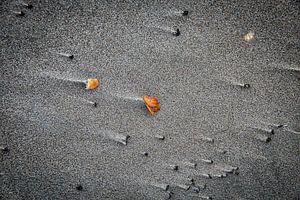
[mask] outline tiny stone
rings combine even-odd
[[[9,150],[9,148],[7,147],[0,147],[0,149],[4,152],[8,152]]]
[[[180,32],[178,28],[175,33],[175,36],[179,36],[180,34]]]
[[[195,183],[195,180],[192,178],[187,179],[193,184]]]
[[[165,138],[166,137],[156,134],[158,135],[155,135],[156,138],[160,140],[164,140]]]
[[[171,169],[177,171],[179,169],[178,165],[171,165],[171,167],[170,165]]]
[[[244,84],[244,88],[250,88],[250,84]]]
[[[191,190],[191,191],[195,193],[199,193],[200,191],[201,190],[197,187],[193,186]]]
[[[76,188],[78,191],[82,191],[83,189],[84,188],[80,185],[76,186]]]
[[[227,152],[226,150],[219,150],[219,153],[224,154],[228,153]]]
[[[183,16],[187,16],[188,15],[188,11],[183,11],[182,14]]]
[[[22,5],[29,9],[33,8],[34,7],[30,4],[24,2],[20,4]]]
[[[28,4],[27,7],[28,8],[30,9],[34,7],[30,4]]]
[[[149,154],[146,152],[143,153],[144,156],[148,156]]]

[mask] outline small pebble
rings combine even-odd
[[[76,189],[79,191],[82,191],[83,189],[82,185],[78,185],[77,187],[76,185]]]

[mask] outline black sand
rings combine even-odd
[[[194,0],[162,1],[74,1],[69,0],[31,1],[32,9],[18,1],[2,0],[0,4],[1,118],[1,128],[0,199],[98,199],[207,199],[300,199],[299,159],[300,149],[300,97],[299,68],[300,60],[300,38],[299,1],[294,0],[278,1],[198,1]],[[144,95],[152,95],[160,98],[161,110],[151,117],[142,102],[137,99]],[[65,79],[83,80],[93,76],[100,80],[100,87],[92,91],[86,91],[84,85]],[[255,33],[253,41],[245,42],[242,37],[251,31]],[[241,84],[249,84],[250,88],[244,88]],[[12,11],[24,13],[23,17]],[[184,17],[181,11],[189,11]],[[177,27],[181,33],[176,35]]]

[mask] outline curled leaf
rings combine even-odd
[[[255,32],[251,31],[249,32],[243,36],[243,39],[247,42],[249,42],[253,40],[254,38],[254,33]]]
[[[144,97],[143,95],[143,99],[147,108],[152,115],[160,110],[160,106],[158,102],[158,99],[156,97],[150,96],[145,95]]]
[[[87,79],[86,85],[86,89],[90,90],[93,89],[97,88],[99,84],[99,81],[95,78],[91,78]]]

